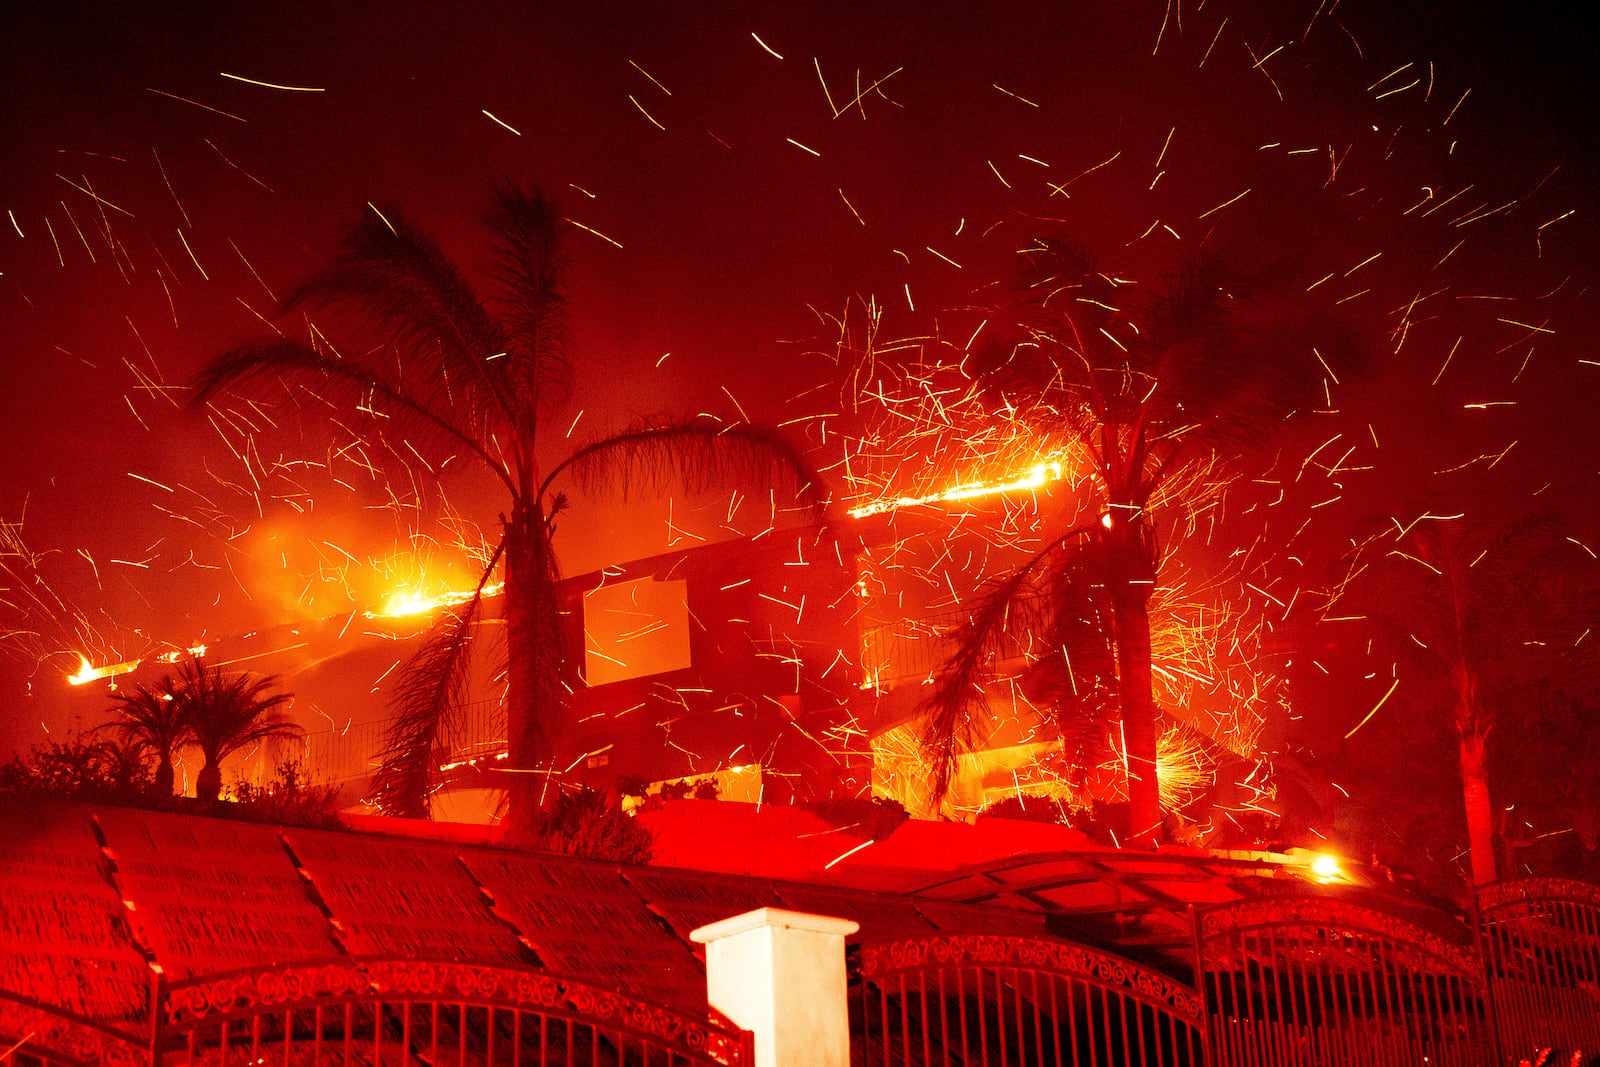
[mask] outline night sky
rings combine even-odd
[[[209,417],[187,407],[182,384],[205,359],[266,329],[261,319],[370,204],[403,208],[471,266],[486,192],[497,179],[542,186],[572,223],[576,438],[661,410],[783,421],[847,408],[829,352],[850,301],[877,298],[887,335],[965,338],[1023,242],[1043,234],[1071,232],[1118,274],[1153,277],[1193,248],[1221,250],[1257,266],[1297,299],[1339,309],[1377,352],[1373,370],[1332,397],[1342,416],[1286,436],[1281,471],[1337,433],[1360,451],[1307,495],[1340,496],[1314,516],[1325,549],[1365,516],[1452,507],[1480,514],[1558,506],[1595,545],[1597,333],[1592,286],[1599,185],[1585,35],[1541,4],[1139,2],[862,5],[501,4],[13,5],[1,22],[5,162],[0,184],[0,521],[4,521],[0,746],[34,740],[79,652],[110,662],[368,603],[413,565],[395,546],[419,543],[431,575],[453,569],[440,513],[491,523],[497,501],[469,477],[401,466],[358,420],[333,426],[314,401]],[[621,524],[613,506],[569,518],[561,544],[568,573],[665,549],[666,522]],[[814,420],[799,423],[823,466],[836,457]],[[353,462],[361,441],[383,478]]]

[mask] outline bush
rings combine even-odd
[[[342,826],[337,814],[338,787],[333,784],[311,784],[298,760],[288,760],[278,764],[274,778],[259,787],[247,781],[240,780],[232,790],[233,802],[214,804],[212,812],[251,821],[337,830]]]
[[[149,806],[160,799],[154,796],[153,766],[142,751],[104,739],[76,735],[64,741],[51,740],[42,745],[36,745],[25,755],[19,755],[0,768],[0,793],[71,799],[108,800]]]
[[[836,828],[850,831],[874,841],[883,841],[908,820],[909,816],[903,806],[891,799],[874,797],[820,801],[800,805],[801,809],[814,813]]]
[[[551,812],[545,814],[531,844],[535,848],[589,859],[623,863],[641,864],[649,862],[653,852],[653,840],[648,830],[611,800],[607,793],[585,787],[576,792],[562,795]]]

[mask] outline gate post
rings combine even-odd
[[[854,921],[768,907],[748,912],[691,931],[690,939],[706,946],[708,1002],[739,1026],[754,1033],[755,1067],[849,1067],[849,1030],[844,938],[860,929]]]
[[[157,970],[152,974],[151,987],[150,1016],[148,1034],[149,1067],[162,1067],[163,1056],[162,1041],[164,1035],[163,1018],[166,1009],[167,991],[167,980],[164,972]]]
[[[1217,1061],[1220,1055],[1220,1042],[1214,1042],[1211,1026],[1214,1015],[1205,965],[1205,959],[1200,917],[1195,904],[1189,904],[1187,910],[1190,927],[1194,987],[1199,997],[1201,1016],[1200,1031],[1202,1042],[1202,1067],[1217,1067]]]

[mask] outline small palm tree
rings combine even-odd
[[[1192,262],[1161,286],[1144,288],[1101,272],[1084,250],[1064,242],[1043,239],[1026,249],[1021,298],[990,319],[996,339],[971,363],[979,385],[993,395],[993,408],[1014,410],[1042,438],[1068,441],[1082,459],[1093,497],[1092,519],[1053,543],[1009,577],[994,583],[972,612],[960,651],[926,703],[936,801],[948,790],[958,750],[986,703],[982,683],[1005,643],[1043,638],[1055,649],[1037,672],[1064,722],[1087,711],[1119,717],[1132,832],[1143,840],[1159,835],[1162,822],[1157,757],[1157,713],[1152,682],[1150,603],[1163,562],[1156,516],[1163,506],[1179,514],[1196,472],[1223,463],[1270,436],[1298,408],[1315,397],[1325,373],[1302,322],[1287,318],[1246,329],[1244,281],[1215,259]],[[1334,359],[1344,337],[1324,332],[1320,355]],[[1083,737],[1082,729],[1067,725],[1063,737]],[[1084,672],[1051,669],[1082,663]]]
[[[497,255],[489,301],[480,296],[432,239],[392,209],[369,213],[350,233],[339,256],[284,301],[282,312],[321,307],[348,316],[345,323],[362,342],[340,352],[314,334],[309,343],[279,337],[237,348],[214,361],[197,379],[197,399],[204,403],[225,387],[246,382],[313,381],[325,387],[325,398],[363,411],[378,407],[408,437],[438,442],[476,460],[498,481],[504,495],[500,537],[481,574],[474,598],[447,614],[410,662],[397,689],[387,747],[373,786],[375,801],[390,815],[427,816],[429,794],[438,781],[437,749],[465,702],[468,658],[485,588],[501,568],[506,650],[509,821],[513,834],[531,834],[538,811],[553,804],[556,792],[543,787],[556,766],[556,749],[576,676],[555,593],[561,573],[554,547],[557,519],[568,503],[562,484],[626,491],[640,481],[703,490],[717,484],[808,487],[815,479],[799,458],[773,430],[700,418],[646,423],[571,450],[563,434],[570,421],[555,416],[568,399],[572,382],[565,327],[563,218],[544,196],[508,186],[499,190],[486,220]]]
[[[196,779],[196,797],[203,801],[217,801],[222,788],[221,763],[231,755],[266,740],[301,736],[302,728],[286,717],[284,709],[292,700],[292,695],[278,690],[281,680],[276,676],[253,675],[246,673],[225,674],[221,667],[208,669],[196,658],[191,657],[182,667],[173,689],[181,718],[189,728],[194,743],[201,751],[205,762]]]
[[[179,750],[194,739],[191,725],[185,716],[183,703],[176,699],[177,684],[168,674],[153,686],[139,684],[130,691],[120,691],[115,695],[112,711],[115,718],[96,729],[116,732],[122,741],[139,746],[156,761],[154,787],[158,795],[165,797],[173,795],[175,784],[174,758]]]

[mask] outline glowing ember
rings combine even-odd
[[[422,615],[444,608],[467,603],[475,594],[471,591],[449,591],[435,595],[428,595],[414,590],[408,589],[395,591],[386,597],[380,610],[362,613],[368,618],[395,618]],[[503,587],[503,582],[484,586],[483,595],[487,597],[499,594]]]
[[[1014,492],[1035,490],[1062,477],[1061,461],[1053,460],[1034,466],[1021,476],[1006,482],[976,482],[962,483],[940,492],[918,497],[905,496],[890,500],[882,500],[850,510],[851,517],[862,518],[920,504],[953,502]]]
[[[80,686],[92,681],[129,673],[137,669],[140,664],[139,660],[128,661],[95,668],[87,658],[80,654],[80,670],[76,673],[67,676],[67,681],[74,686]]]

